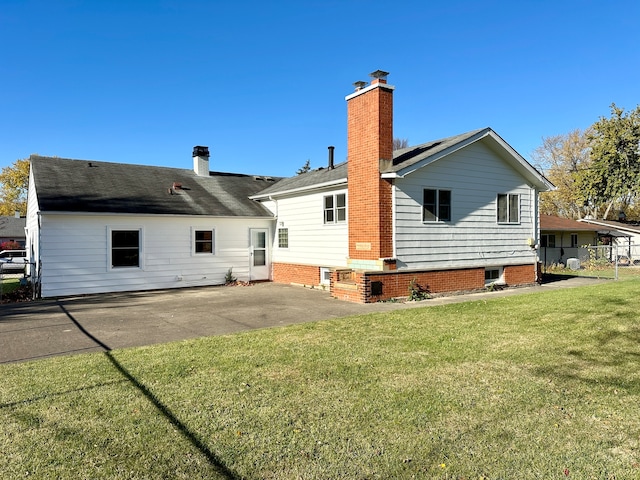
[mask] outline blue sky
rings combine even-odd
[[[71,158],[192,168],[192,146],[205,144],[211,151],[211,170],[289,177],[309,159],[313,168],[327,165],[327,146],[336,145],[336,162],[346,160],[346,96],[354,91],[352,84],[378,68],[390,72],[388,82],[395,86],[394,135],[415,144],[489,126],[527,159],[545,137],[587,127],[608,114],[612,101],[630,111],[640,102],[640,1],[593,0],[483,1],[450,0],[446,2],[389,0],[258,1],[126,0],[0,0],[0,168],[33,153]]]

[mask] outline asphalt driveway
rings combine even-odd
[[[551,288],[563,288],[603,282],[593,279],[572,279],[539,286],[473,294],[433,298],[422,302],[398,303],[354,304],[331,298],[327,292],[274,283],[262,283],[249,286],[211,287],[145,292],[97,295],[0,306],[0,363],[20,362],[60,355],[85,353],[176,341],[204,336],[229,334],[245,330],[280,326],[367,313],[436,305],[493,297],[538,292]]]

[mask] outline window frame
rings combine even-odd
[[[191,227],[191,251],[193,256],[203,256],[207,255],[216,256],[216,227]],[[203,240],[198,240],[198,232],[211,232],[211,237],[210,241],[211,245],[211,252],[205,251],[198,251],[198,243],[204,244],[207,243],[207,239]]]
[[[116,271],[126,269],[137,269],[142,270],[144,267],[143,259],[144,260],[143,250],[144,240],[144,232],[142,227],[138,226],[107,226],[107,268],[109,271],[116,270]],[[134,247],[114,247],[113,237],[115,232],[137,232],[138,236],[138,245],[137,250],[138,260],[137,265],[114,265],[114,249],[122,250]]]
[[[541,248],[556,248],[556,235],[554,234],[542,234],[541,237]],[[550,240],[554,240],[552,242],[548,241]]]
[[[289,247],[289,242],[288,227],[278,227],[277,232],[278,249],[288,249]],[[282,233],[283,235],[280,234]]]
[[[513,225],[521,223],[521,195],[517,193],[498,193],[496,199],[496,220],[498,224],[504,224]],[[517,218],[513,220],[513,203],[517,203],[516,215],[517,213]],[[505,198],[506,204],[501,206],[501,198]],[[501,215],[501,209],[506,208],[505,215]]]
[[[504,267],[490,266],[492,267],[485,267],[485,286],[493,284],[504,284]],[[487,274],[490,272],[497,272],[496,278],[487,278]]]
[[[326,225],[343,224],[347,222],[347,197],[346,193],[336,193],[323,196],[323,223]],[[330,205],[328,204],[328,200],[330,200]]]
[[[427,187],[423,188],[422,211],[422,223],[439,223],[451,222],[452,216],[452,189],[445,189]],[[429,211],[434,218],[426,218],[427,205],[433,206],[433,211]],[[427,202],[427,192],[433,192],[434,198],[432,202]],[[443,202],[442,198],[444,192],[448,195],[448,202]],[[443,215],[444,209],[448,209],[448,215]]]
[[[570,236],[570,243],[571,247],[569,248],[578,248],[579,244],[578,243],[578,234],[576,233],[571,233]]]

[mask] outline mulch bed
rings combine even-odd
[[[15,290],[9,293],[3,293],[0,300],[0,304],[14,303],[27,302],[32,301],[33,293],[31,285],[24,286],[20,286]]]

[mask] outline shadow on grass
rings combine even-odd
[[[640,326],[634,325],[624,331],[615,329],[605,329],[594,335],[593,340],[568,349],[563,353],[564,361],[548,366],[541,366],[534,369],[537,374],[546,377],[555,377],[563,381],[577,381],[584,383],[618,389],[623,389],[632,394],[640,394],[640,387],[637,381],[637,366],[640,361]],[[617,318],[623,314],[614,314]]]
[[[174,414],[166,405],[162,403],[158,397],[142,383],[137,380],[111,353],[111,348],[98,339],[85,329],[61,303],[58,304],[61,310],[80,331],[99,346],[105,350],[105,355],[111,363],[123,376],[128,381],[139,390],[176,429],[195,447],[206,457],[208,461],[216,470],[221,475],[228,479],[235,480],[241,477],[225,466],[218,456],[208,448],[206,444],[182,422]]]

